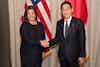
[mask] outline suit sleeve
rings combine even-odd
[[[34,41],[29,34],[30,31],[28,29],[26,25],[22,25],[20,29],[20,34],[23,41],[24,39],[24,41],[29,43],[30,44],[31,44],[38,45],[36,44],[40,45],[40,41]]]
[[[55,44],[60,42],[61,40],[60,39],[60,35],[59,37],[60,33],[60,22],[57,22],[56,31],[55,38],[50,40],[49,43],[50,46],[55,45]]]
[[[79,35],[80,47],[80,57],[85,57],[86,55],[86,48],[85,50],[86,46],[85,48],[86,42],[86,38],[84,25],[82,21],[80,21],[79,28]]]

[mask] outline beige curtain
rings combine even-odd
[[[88,23],[86,27],[87,37],[87,48],[88,54],[90,57],[90,58],[87,62],[86,67],[100,67],[100,31],[99,26],[100,28],[99,24],[100,26],[100,6],[99,8],[100,4],[100,0],[87,0],[88,10],[89,15],[88,16]]]
[[[100,60],[100,31],[99,29],[100,21],[99,17],[100,19],[100,0],[87,0],[88,10],[88,24],[86,26],[86,34],[87,40],[86,42],[87,56],[89,56],[89,58],[85,64],[84,67],[100,67],[100,62],[99,64]],[[20,37],[19,32],[20,22],[20,18],[23,14],[25,0],[9,0],[9,14],[10,24],[9,22],[10,26],[10,39],[11,47],[10,45],[11,50],[10,48],[11,52],[11,59],[12,67],[20,67]],[[43,61],[43,67],[59,67],[59,62],[57,56],[57,48],[53,49],[53,51],[54,51],[52,55],[47,58]],[[52,14],[52,22],[56,22],[59,17],[60,11],[58,10],[60,5],[57,5],[57,4],[51,8]],[[53,34],[55,33],[56,23],[52,23],[53,29]],[[54,4],[54,0],[50,0],[51,4]],[[64,0],[55,0],[61,2]]]

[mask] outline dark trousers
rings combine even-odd
[[[41,67],[42,62],[41,58],[33,58],[29,56],[21,56],[21,67]]]
[[[21,67],[41,67],[41,63],[23,63],[22,65],[21,63]]]
[[[78,60],[72,61],[74,62],[69,62],[67,58],[61,57],[63,58],[60,57],[59,59],[60,63],[60,67],[79,67]]]

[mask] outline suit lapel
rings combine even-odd
[[[63,32],[61,32],[64,39],[64,19],[62,19],[61,22],[61,31]]]
[[[70,27],[69,25],[67,32],[68,30],[67,35],[66,37],[69,38],[72,30],[73,30],[74,26],[74,22],[75,22],[74,18],[72,17],[70,24]],[[63,32],[61,32],[64,39],[65,39],[64,32],[64,19],[62,19],[61,22],[61,31]]]
[[[74,23],[74,19],[73,16],[70,22],[70,24],[67,31],[65,39],[66,38],[69,40],[71,32],[72,32]]]
[[[68,31],[72,31],[72,30],[75,26],[73,25],[75,25],[74,21],[75,23],[74,17],[72,17],[69,28],[68,27]]]

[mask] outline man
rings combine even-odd
[[[57,25],[55,38],[49,41],[49,46],[52,46],[57,43],[59,44],[59,48],[58,55],[60,63],[60,66],[63,67],[79,67],[79,64],[83,64],[84,62],[85,54],[86,56],[85,49],[85,31],[83,22],[79,19],[74,17],[72,17],[73,9],[71,3],[67,1],[68,2],[63,2],[61,5],[61,11],[63,18],[57,22]],[[46,41],[42,42],[42,43],[46,44]]]

